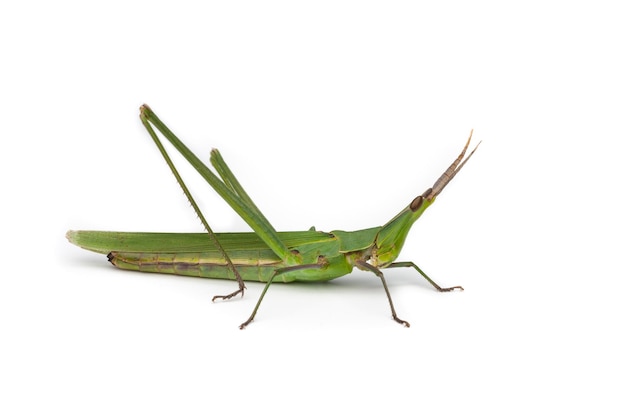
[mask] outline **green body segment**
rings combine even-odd
[[[412,225],[436,198],[424,201],[416,211],[407,206],[384,226],[354,231],[335,230],[330,232],[312,231],[277,232],[278,237],[291,254],[297,255],[301,265],[323,262],[325,266],[286,272],[275,277],[276,282],[311,281],[326,281],[351,273],[357,261],[368,261],[374,267],[385,268],[397,259]],[[69,231],[67,237],[70,242],[85,249],[108,255],[109,261],[118,268],[143,272],[162,273],[217,279],[236,279],[223,256],[206,233],[142,233],[95,231]],[[244,281],[268,282],[279,269],[295,266],[280,258],[256,233],[215,233],[216,237]]]
[[[94,231],[69,231],[67,237],[72,243],[83,248],[100,253],[108,254],[109,261],[119,268],[144,272],[165,273],[180,275],[219,279],[235,279],[224,258],[205,233],[137,233]],[[345,275],[352,271],[350,260],[352,253],[349,248],[342,250],[341,240],[334,234],[314,231],[302,231],[298,232],[279,232],[278,235],[289,250],[300,255],[303,264],[315,264],[322,258],[326,262],[324,267],[287,272],[276,277],[275,281],[283,282],[304,281],[325,281]],[[224,248],[243,280],[267,282],[277,269],[291,266],[282,260],[254,233],[216,233],[217,238]]]

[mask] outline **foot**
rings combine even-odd
[[[393,318],[395,321],[403,325],[408,328],[410,327],[410,323],[401,319],[394,315]]]
[[[245,286],[244,288],[241,288],[234,292],[230,294],[226,295],[217,295],[212,298],[213,303],[216,299],[226,300],[230,299],[235,296],[241,293],[241,295],[243,298]]]

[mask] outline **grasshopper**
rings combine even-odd
[[[460,154],[432,186],[415,198],[391,220],[382,226],[353,231],[334,230],[329,232],[311,230],[305,231],[277,232],[247,194],[216,149],[211,150],[210,161],[217,175],[198,158],[157,116],[146,104],[140,108],[140,119],[163,156],[205,229],[206,233],[158,233],[91,231],[68,231],[66,237],[71,243],[88,250],[105,254],[113,265],[123,269],[209,278],[237,280],[238,289],[227,295],[215,295],[212,300],[227,300],[244,293],[246,280],[264,282],[265,286],[249,318],[239,326],[241,330],[253,321],[268,289],[273,282],[314,281],[326,281],[349,274],[355,268],[373,273],[380,278],[390,306],[392,319],[409,328],[410,323],[398,317],[382,269],[405,267],[416,269],[439,293],[464,289],[460,286],[442,288],[413,262],[396,262],[411,227],[476,151],[477,145],[464,160],[472,136],[472,132]],[[216,233],[212,230],[157,135],[155,128],[179,151],[198,172],[253,230],[253,232],[231,233]]]

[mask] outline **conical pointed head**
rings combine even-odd
[[[407,235],[413,224],[434,201],[441,192],[460,170],[473,154],[480,143],[474,148],[467,158],[463,159],[467,151],[472,135],[471,133],[462,151],[458,157],[438,179],[433,186],[417,197],[404,209],[395,217],[381,228],[376,240],[376,250],[374,256],[376,264],[383,267],[393,262],[398,256],[404,244]]]

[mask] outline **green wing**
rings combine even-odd
[[[172,253],[185,252],[204,252],[216,250],[212,242],[206,233],[153,233],[131,232],[89,231],[68,231],[66,237],[72,243],[87,250],[105,254],[113,251],[122,252]],[[238,250],[270,250],[269,246],[254,232],[243,232],[241,233],[216,233],[217,238],[226,252]],[[288,249],[292,249],[304,245],[329,243],[336,240],[332,234],[315,231],[297,231],[293,232],[278,232],[278,236]]]

